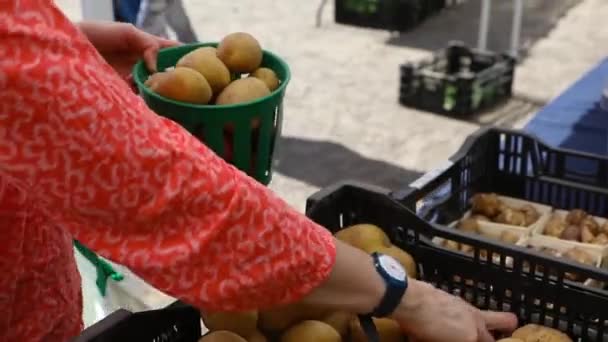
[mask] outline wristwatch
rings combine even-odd
[[[372,256],[376,270],[386,283],[386,291],[378,306],[370,313],[365,315],[359,315],[360,324],[365,334],[370,342],[380,342],[378,333],[371,317],[385,317],[393,313],[400,303],[408,287],[408,282],[407,273],[405,269],[397,260],[390,256],[378,253],[373,253]]]
[[[373,253],[372,256],[376,270],[386,283],[386,290],[384,295],[379,304],[369,315],[373,317],[385,317],[393,313],[400,303],[408,287],[408,282],[407,273],[404,267],[394,258],[388,255],[377,253]]]

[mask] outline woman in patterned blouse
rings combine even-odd
[[[80,278],[73,258],[72,239],[76,238],[102,255],[127,266],[157,288],[207,311],[263,309],[299,300],[358,313],[370,312],[384,295],[385,286],[369,256],[335,240],[329,233],[286,205],[270,191],[227,164],[179,126],[152,113],[121,77],[127,77],[134,62],[142,56],[153,69],[157,50],[175,43],[141,32],[127,24],[92,22],[73,25],[50,0],[1,0],[0,7],[0,238],[0,341],[64,341],[78,334],[82,328]],[[405,332],[424,341],[494,341],[487,330],[513,328],[516,323],[513,315],[480,311],[451,296],[414,279],[393,317],[401,323]]]

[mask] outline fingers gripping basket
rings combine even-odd
[[[280,81],[280,87],[267,96],[247,103],[224,105],[197,105],[170,100],[153,92],[143,84],[150,74],[141,60],[135,67],[133,77],[142,96],[149,107],[157,113],[178,123],[200,139],[217,154],[263,184],[269,184],[272,174],[272,160],[276,143],[281,133],[283,113],[283,99],[290,76],[290,69],[283,60],[268,51],[264,51],[262,65],[275,71]],[[158,71],[175,66],[180,57],[202,46],[217,46],[216,42],[178,46],[162,50],[158,53]],[[230,140],[225,133],[229,130],[232,134]]]
[[[386,190],[354,183],[343,183],[323,190],[312,196],[307,203],[307,216],[334,232],[354,224],[369,223],[377,225],[383,229],[394,244],[410,253],[415,258],[421,280],[427,281],[444,290],[461,297],[479,308],[513,312],[519,316],[520,324],[537,323],[556,328],[582,341],[608,341],[608,292],[591,288],[566,280],[566,273],[571,272],[583,275],[591,279],[608,280],[608,273],[604,270],[584,266],[485,238],[472,236],[457,230],[427,222],[391,198]],[[437,246],[431,240],[434,236],[470,245],[474,252],[471,256]]]

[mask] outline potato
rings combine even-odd
[[[496,342],[524,342],[523,340],[516,338],[503,338],[505,339],[501,339]]]
[[[259,68],[253,72],[249,77],[255,77],[263,81],[268,87],[270,91],[276,90],[279,86],[280,82],[277,75],[272,69],[266,68]]]
[[[519,241],[520,237],[520,236],[513,232],[508,230],[504,230],[500,235],[499,240],[506,243],[511,244],[515,244]]]
[[[350,226],[339,231],[334,236],[339,240],[368,253],[370,253],[375,249],[379,247],[390,247],[391,243],[389,237],[380,227],[369,224],[359,224]]]
[[[245,312],[223,312],[205,313],[201,316],[206,327],[211,331],[230,331],[242,337],[247,337],[255,332],[258,321],[258,311],[249,311]]]
[[[213,93],[210,85],[203,75],[193,69],[182,67],[178,67],[165,71],[151,74],[144,84],[154,92],[164,97],[174,100],[182,102],[198,104],[206,104],[211,100]]]
[[[268,340],[261,332],[257,331],[256,330],[253,334],[247,337],[247,342],[267,342]]]
[[[566,228],[566,223],[559,215],[553,214],[545,226],[544,231],[544,235],[552,236],[553,237],[560,237]]]
[[[560,257],[561,255],[561,253],[557,250],[550,248],[545,247],[541,247],[539,248],[535,247],[534,249],[542,253],[553,256],[554,257]]]
[[[529,226],[536,222],[540,217],[540,213],[536,210],[536,208],[531,205],[527,204],[527,205],[522,206],[520,210],[524,213],[525,219],[525,226]]]
[[[331,326],[343,337],[347,336],[349,332],[350,321],[357,318],[356,314],[348,313],[349,312],[336,311],[338,312],[333,312],[324,317],[322,321],[327,324]]]
[[[581,241],[581,230],[578,226],[570,225],[564,230],[560,236],[561,239],[575,241]]]
[[[601,228],[600,228],[598,233],[601,234],[603,233],[604,234],[608,235],[608,222],[607,220]]]
[[[566,335],[554,329],[543,327],[543,328],[527,336],[523,341],[526,342],[572,342],[572,340]]]
[[[264,82],[256,78],[242,78],[234,81],[227,85],[217,97],[216,100],[216,104],[221,105],[225,105],[243,103],[249,102],[266,96],[270,94],[270,91]],[[254,128],[259,126],[259,122],[253,125]]]
[[[599,233],[600,227],[596,220],[591,216],[587,216],[581,221],[580,225],[581,229],[586,228],[588,229],[591,234],[596,235]]]
[[[579,225],[588,214],[584,211],[579,209],[574,209],[569,212],[566,217],[566,222],[572,225]]]
[[[587,225],[581,225],[581,241],[585,243],[591,243],[595,238],[594,234],[592,233],[591,228]]]
[[[579,248],[572,248],[563,254],[563,257],[583,264],[590,265],[594,265],[595,263],[595,259],[591,254],[586,251]]]
[[[520,339],[525,341],[528,336],[544,328],[542,326],[535,324],[528,324],[515,330],[512,334],[512,338]]]
[[[307,320],[294,325],[283,333],[280,339],[281,342],[300,342],[307,341],[330,342],[341,342],[342,339],[339,333],[331,326],[323,322],[311,320]]]
[[[479,226],[478,221],[471,218],[467,218],[462,220],[461,220],[459,224],[458,225],[458,229],[467,232],[478,234],[479,232]]]
[[[460,245],[458,242],[450,240],[444,240],[443,242],[443,246],[448,249],[455,250],[457,251],[460,250]]]
[[[582,264],[594,266],[595,262],[594,257],[587,252],[578,248],[574,248],[561,255],[565,258]],[[583,281],[584,279],[580,275],[567,272],[565,275],[566,278],[575,281]]]
[[[258,328],[264,332],[275,333],[283,331],[297,322],[297,321],[302,319],[302,316],[300,308],[298,304],[291,304],[289,305],[283,306],[259,312]]]
[[[503,207],[500,214],[496,217],[495,222],[500,223],[518,226],[525,226],[526,220],[525,214],[521,211],[517,210],[507,207]]]
[[[475,215],[471,215],[470,218],[479,222],[491,222],[490,218],[487,217],[483,215],[479,214],[473,214]]]
[[[605,234],[605,233],[601,233],[595,237],[591,242],[591,243],[601,245],[608,245],[608,235]]]
[[[247,342],[245,339],[238,335],[228,331],[216,331],[208,334],[202,337],[198,342]]]
[[[488,194],[482,193],[478,193],[472,197],[472,209],[473,213],[477,214],[481,214],[490,218],[496,217],[499,213],[500,207],[502,203],[496,194],[492,193]]]
[[[487,250],[483,249],[479,251],[479,256],[481,260],[487,260],[488,258],[488,254]]]
[[[461,244],[460,247],[460,251],[464,253],[470,254],[474,252],[474,248],[472,246],[464,244]]]
[[[372,318],[378,332],[379,342],[404,342],[404,337],[402,331],[397,322],[391,319],[385,318]],[[350,341],[355,342],[367,342],[368,339],[361,327],[359,319],[356,318],[352,320],[350,325],[351,337]]]
[[[259,68],[263,58],[263,52],[259,42],[254,37],[247,33],[241,32],[237,32],[228,35],[222,39],[217,48],[217,57],[227,66],[230,71],[240,73],[250,73]]]
[[[214,94],[218,94],[231,82],[230,72],[220,59],[215,55],[215,49],[212,50],[207,47],[204,47],[193,50],[179,59],[176,65],[178,67],[187,67],[195,70],[202,74],[208,82]]]

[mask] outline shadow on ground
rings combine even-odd
[[[524,118],[531,113],[535,113],[543,107],[546,103],[540,99],[536,99],[519,94],[516,94],[510,98],[486,109],[482,111],[466,115],[457,115],[433,114],[440,116],[449,116],[450,118],[476,124],[482,126],[497,126],[509,128],[513,127],[520,120]]]
[[[445,47],[449,40],[460,40],[472,46],[477,46],[479,20],[481,4],[481,0],[470,0],[463,3],[447,9],[432,17],[412,31],[393,35],[388,39],[388,44],[430,50],[435,50]],[[526,51],[539,39],[546,36],[569,9],[582,0],[524,0],[524,16],[522,26],[522,36],[521,40],[522,56],[525,56]],[[495,51],[507,51],[510,47],[513,6],[513,1],[504,0],[500,1],[492,1],[492,22],[488,39],[488,49]]]
[[[280,144],[274,167],[275,171],[284,175],[317,187],[322,188],[343,180],[354,180],[368,183],[392,189],[400,189],[418,178],[422,174],[386,162],[367,158],[348,148],[334,142],[312,140],[293,137],[282,137],[278,143]]]

